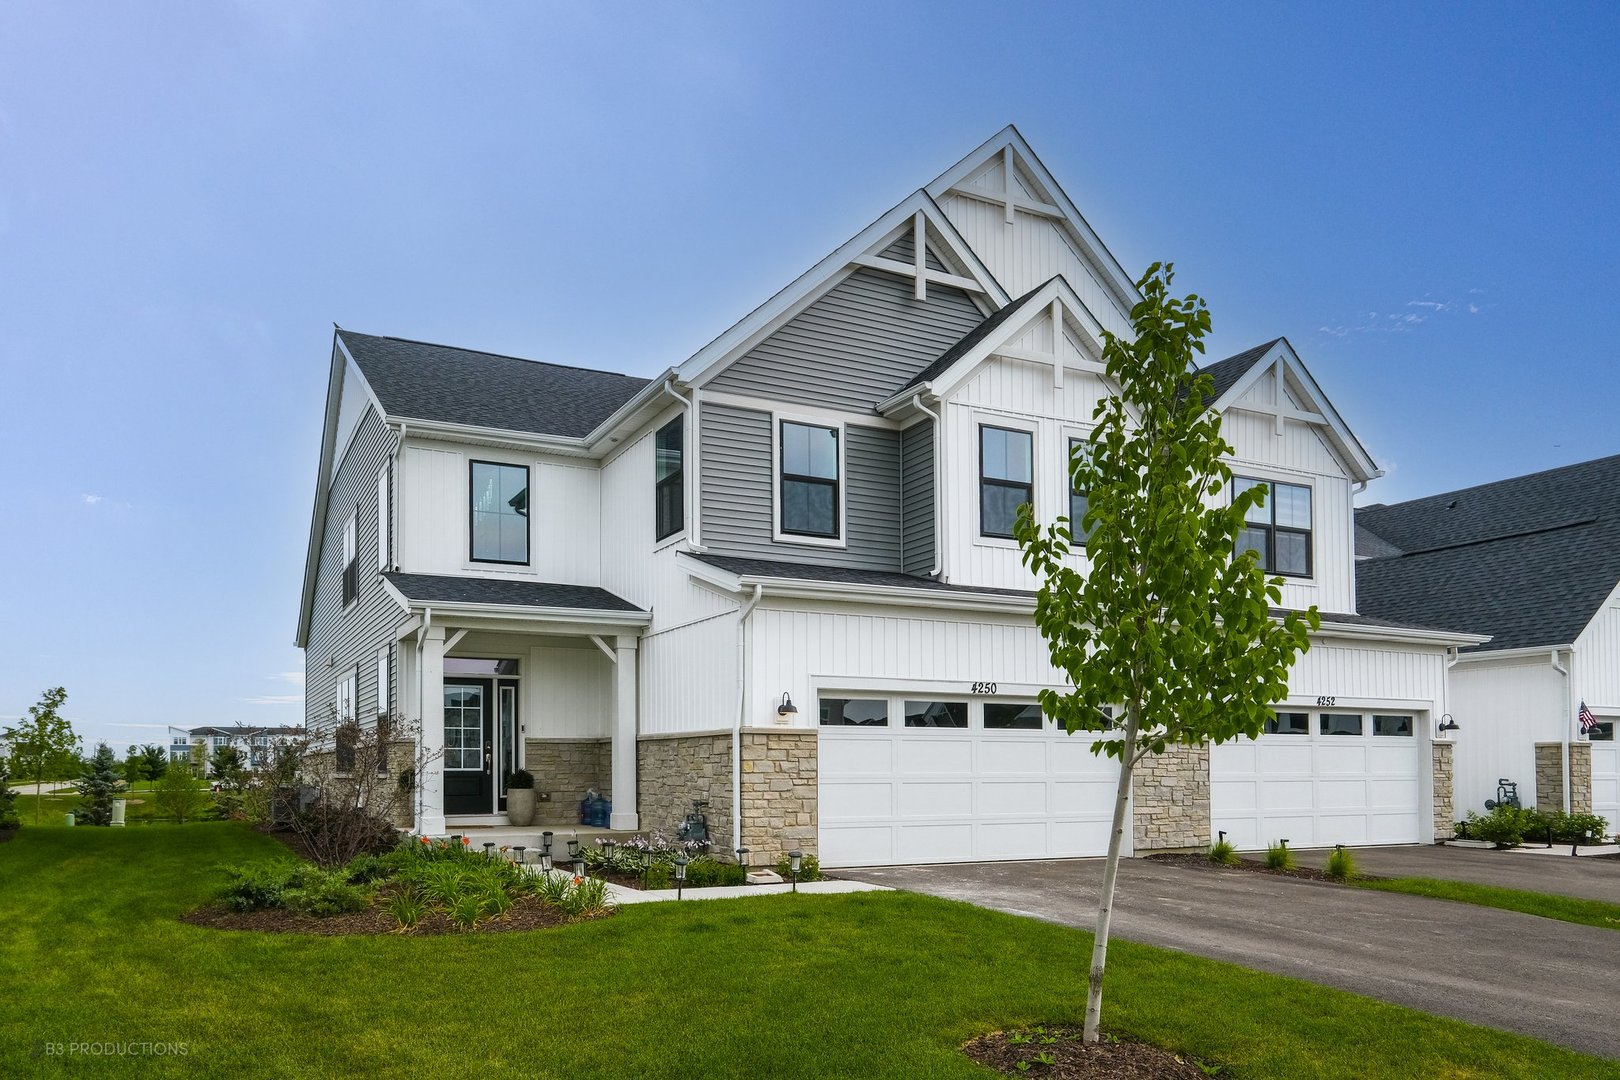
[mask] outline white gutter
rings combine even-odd
[[[692,483],[687,489],[691,492],[690,505],[690,525],[688,529],[688,545],[691,550],[702,552],[708,550],[702,542],[701,516],[702,496],[701,487],[700,430],[699,390],[694,386],[690,391],[690,397],[683,397],[674,389],[675,377],[671,373],[662,384],[662,389],[682,405],[688,420],[685,446],[682,451],[690,459]]]
[[[933,422],[933,444],[932,481],[934,489],[934,537],[935,557],[930,576],[939,579],[943,578],[944,536],[944,485],[940,484],[941,468],[941,458],[943,454],[943,427],[941,415],[923,405],[920,391],[913,396],[912,403],[917,410],[930,417]]]
[[[1560,664],[1558,649],[1554,648],[1550,654],[1550,663],[1554,670],[1564,677],[1566,686],[1566,703],[1565,732],[1563,741],[1562,794],[1563,812],[1569,814],[1572,808],[1572,727],[1574,722],[1573,695],[1574,691],[1573,680],[1569,669]],[[1571,666],[1573,665],[1574,647],[1569,648]]]
[[[732,731],[731,752],[732,849],[734,853],[741,848],[741,734],[747,702],[746,664],[746,630],[749,617],[762,598],[763,585],[755,583],[751,597],[738,608],[737,677],[737,711]]]
[[[1560,650],[1569,650],[1574,647],[1568,643],[1549,646],[1543,645],[1511,649],[1476,651],[1458,655],[1456,662],[1460,664],[1471,664],[1498,661],[1511,661],[1531,659],[1540,660],[1547,657],[1549,648],[1555,653]]]

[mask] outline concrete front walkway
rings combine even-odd
[[[1129,858],[1120,867],[1114,923],[1117,936],[1336,987],[1428,1012],[1531,1036],[1591,1054],[1620,1059],[1620,1024],[1615,1024],[1614,1005],[1620,998],[1620,933],[1477,906],[1240,871],[1209,871]],[[1091,930],[1103,868],[1101,860],[1064,861],[921,866],[837,871],[841,875]],[[1523,860],[1532,872],[1546,860]]]
[[[1620,904],[1620,859],[1569,857],[1567,844],[1554,848],[1558,855],[1515,851],[1501,851],[1443,846],[1409,846],[1353,849],[1353,855],[1360,873],[1384,877],[1421,877],[1459,881],[1610,902]],[[1298,851],[1299,865],[1323,868],[1329,852],[1325,850]],[[1616,943],[1616,958],[1620,961],[1620,942]]]

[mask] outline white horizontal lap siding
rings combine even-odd
[[[378,523],[377,472],[386,466],[397,440],[373,409],[367,408],[360,418],[353,437],[338,463],[328,495],[329,500],[305,658],[305,723],[314,731],[327,724],[338,683],[358,669],[355,707],[359,718],[368,720],[375,717],[378,707],[377,651],[389,643],[402,613],[382,588],[378,564]],[[345,609],[342,601],[343,533],[348,518],[358,510],[356,529],[359,587],[357,599]]]
[[[1461,728],[1455,735],[1454,807],[1459,819],[1469,810],[1485,813],[1484,801],[1496,798],[1499,779],[1516,781],[1522,804],[1534,807],[1536,799],[1534,743],[1564,741],[1567,729],[1567,688],[1561,675],[1552,668],[1550,654],[1539,659],[1461,662],[1451,669],[1451,697],[1449,710]]]
[[[525,452],[462,444],[409,441],[402,457],[398,486],[401,503],[398,543],[401,569],[407,572],[455,575],[515,576],[565,584],[598,585],[601,575],[599,473],[594,465],[548,459]],[[526,566],[475,562],[470,559],[469,534],[470,464],[474,460],[525,466],[530,470],[530,562]]]
[[[1014,224],[1008,226],[1002,206],[958,195],[947,195],[939,200],[940,206],[976,254],[1011,296],[1020,296],[1060,273],[1101,323],[1117,334],[1130,335],[1131,329],[1127,312],[1122,312],[1059,227],[1048,219],[1021,211],[1016,212]]]

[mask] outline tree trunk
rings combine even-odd
[[[1124,741],[1113,820],[1098,911],[1090,968],[1083,1036],[1085,1044],[1098,1043],[1103,982],[1115,886],[1135,762],[1136,736],[1140,723],[1140,708],[1134,704],[1128,707]]]

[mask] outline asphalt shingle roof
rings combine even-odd
[[[390,416],[570,437],[584,437],[650,381],[616,373],[535,361],[449,346],[338,330],[339,337]]]
[[[1197,373],[1210,375],[1215,383],[1209,402],[1216,401],[1234,385],[1274,346],[1283,339],[1277,338],[1221,360],[1202,366]]]
[[[908,389],[933,380],[942,374],[1010,318],[1053,279],[1050,279],[988,316],[948,350],[911,379],[902,389]]]
[[[1395,553],[1357,563],[1358,608],[1372,615],[1398,619],[1420,618],[1494,636],[1480,651],[1572,644],[1620,581],[1620,455],[1396,504],[1357,509],[1358,550],[1371,549],[1373,539]]]
[[[407,599],[428,603],[470,603],[512,606],[576,609],[586,611],[641,612],[640,608],[599,587],[499,579],[388,572],[384,575]]]

